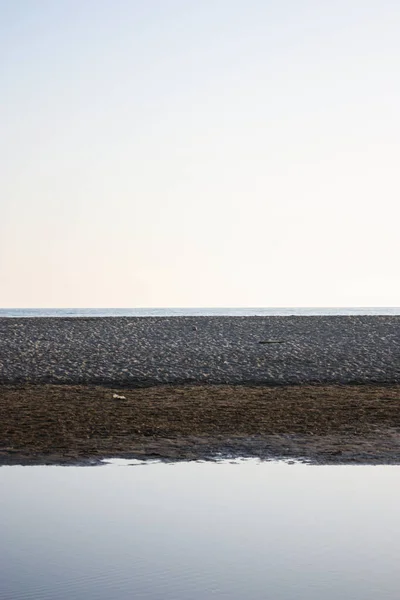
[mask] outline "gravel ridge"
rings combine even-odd
[[[239,317],[206,316],[190,317],[0,318],[0,384],[33,383],[115,385],[131,387],[151,385],[184,383],[286,385],[313,383],[356,384],[370,383],[389,384],[400,383],[400,316],[297,316]]]

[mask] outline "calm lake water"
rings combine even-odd
[[[44,308],[22,308],[14,309],[0,308],[0,317],[95,317],[128,316],[143,317],[152,316],[241,316],[304,315],[308,316],[329,315],[400,315],[400,307],[350,307],[348,308],[106,308],[64,308],[60,309]]]
[[[0,469],[0,580],[2,584],[1,600],[133,600],[207,600],[211,598],[235,600],[397,600],[399,596],[400,514],[398,503],[400,492],[400,466],[371,467],[311,466],[247,461],[236,464],[179,463],[127,466],[120,460],[112,465],[101,467],[4,467]]]

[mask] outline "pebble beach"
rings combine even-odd
[[[202,317],[23,318],[0,318],[0,464],[96,464],[107,457],[172,460],[195,460],[234,457],[282,458],[322,463],[347,463],[400,464],[400,316],[382,316]]]
[[[146,385],[188,383],[285,385],[311,383],[400,383],[400,316],[304,316],[274,317],[223,317],[91,318],[0,318],[0,383],[107,384],[132,387]]]

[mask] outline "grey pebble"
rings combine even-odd
[[[400,316],[319,316],[219,317],[117,317],[95,318],[0,318],[0,383],[30,382],[34,383],[105,384],[135,386],[169,383],[286,384],[313,383],[400,383]]]

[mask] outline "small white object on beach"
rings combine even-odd
[[[113,399],[125,400],[127,398],[124,396],[122,396],[114,393],[113,395]]]

